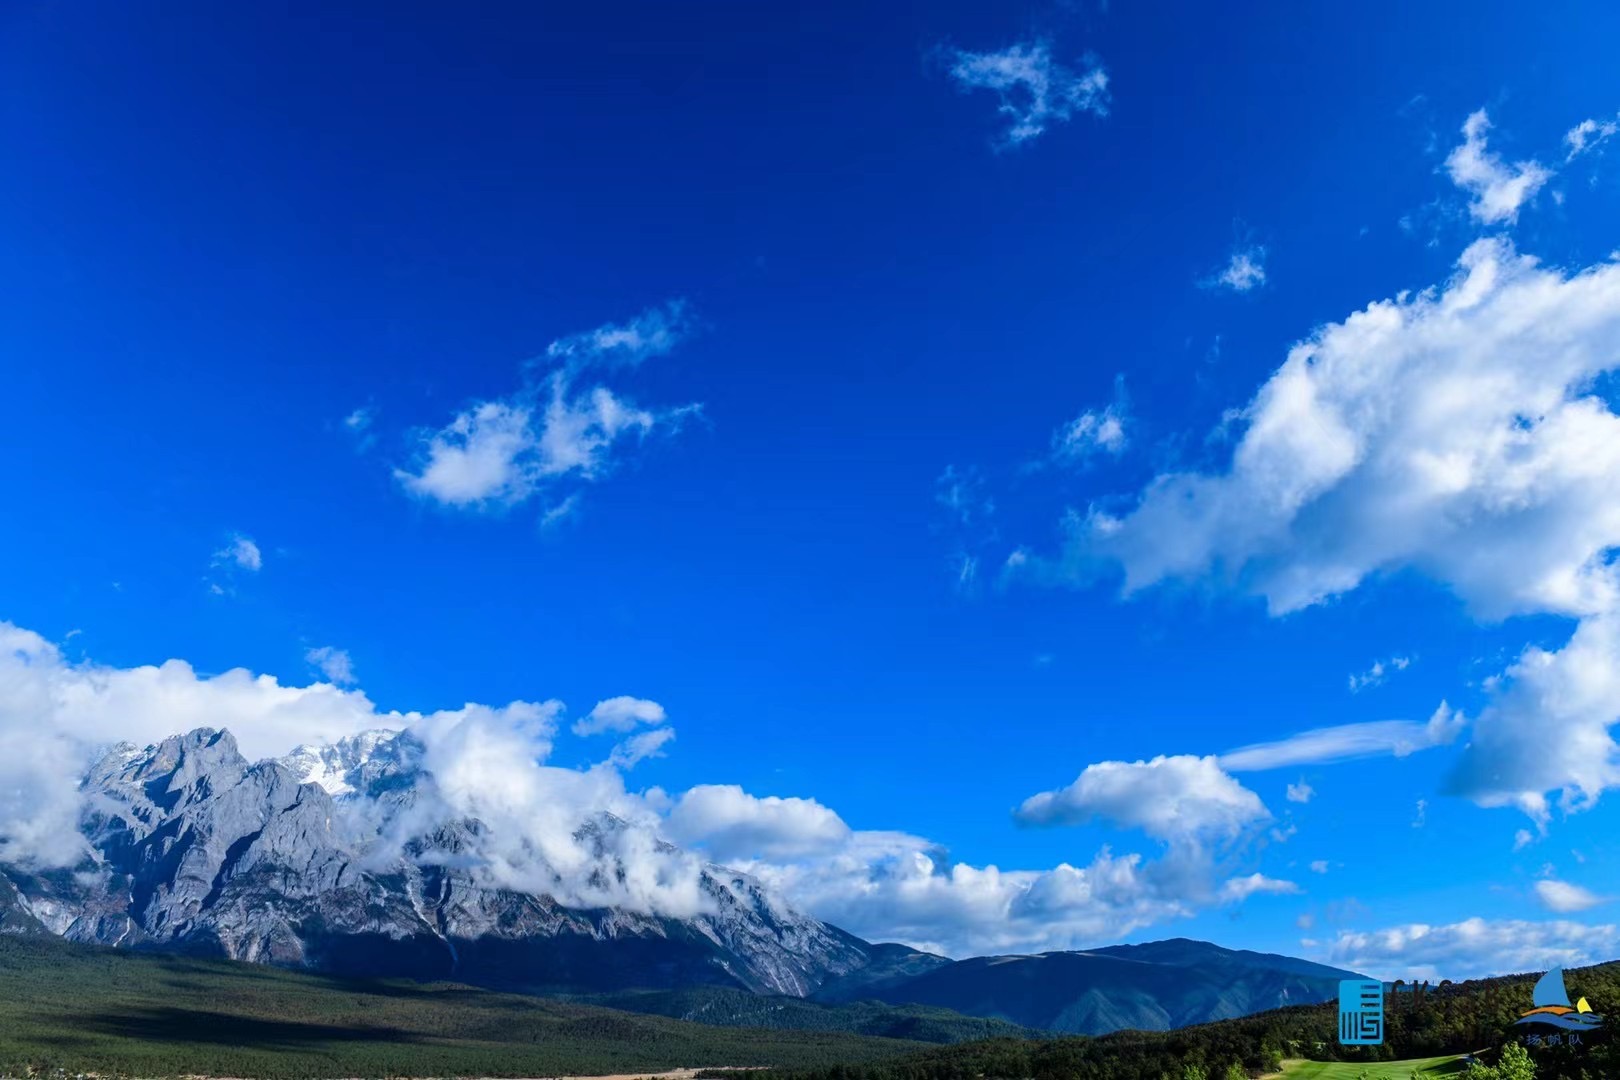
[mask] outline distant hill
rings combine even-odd
[[[1111,947],[1081,952],[1050,952],[1036,955],[984,957],[927,966],[920,973],[877,979],[845,979],[828,982],[813,998],[832,1002],[869,998],[893,1004],[926,1005],[1056,1033],[1099,1034],[1126,1029],[1164,1030],[1242,1016],[1289,1005],[1335,1000],[1340,979],[1358,977],[1355,973],[1290,957],[1227,949],[1206,942],[1174,939],[1141,945]]]
[[[1350,1063],[1354,1068],[1328,1071],[1300,1067],[1287,1075],[1341,1075],[1404,1080],[1414,1060],[1477,1053],[1489,1061],[1514,1034],[1513,1022],[1532,1006],[1532,988],[1541,972],[1430,987],[1420,994],[1407,989],[1387,995],[1385,1041],[1380,1046],[1346,1047],[1337,1043],[1336,1001],[1283,1008],[1244,1017],[1166,1031],[1129,1030],[1096,1037],[993,1039],[924,1049],[898,1059],[856,1066],[777,1069],[750,1075],[749,1080],[937,1080],[1083,1077],[1087,1080],[1158,1080],[1185,1075],[1187,1065],[1201,1066],[1209,1077],[1223,1077],[1234,1064],[1249,1075],[1276,1074],[1284,1058]],[[1564,1045],[1533,1050],[1537,1080],[1608,1080],[1620,1076],[1620,1041],[1612,1033],[1579,1049]],[[1566,970],[1566,984],[1572,998],[1587,997],[1595,1010],[1610,1017],[1620,1016],[1620,963]],[[1203,943],[1162,942],[1145,948],[1185,959],[1197,955]],[[1235,966],[1254,962],[1258,953],[1228,958]],[[1408,1063],[1394,1072],[1392,1062]]]

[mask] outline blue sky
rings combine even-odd
[[[1121,3],[821,5],[813,12],[667,4],[308,7],[258,12],[214,5],[10,4],[0,16],[0,354],[8,526],[0,534],[0,608],[45,690],[0,701],[15,746],[52,723],[75,742],[150,737],[219,715],[268,754],[390,714],[560,700],[543,740],[549,766],[577,771],[609,759],[611,740],[570,730],[600,702],[632,697],[589,729],[666,734],[618,757],[618,783],[666,833],[759,872],[796,902],[859,933],[970,954],[1186,935],[1352,963],[1381,974],[1515,970],[1620,953],[1612,679],[1620,683],[1611,551],[1620,541],[1620,464],[1610,459],[1620,311],[1610,258],[1620,241],[1620,77],[1607,54],[1620,14],[1595,5],[1301,6],[1264,15]],[[1312,745],[1228,754],[1329,727]]]

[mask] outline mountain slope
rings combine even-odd
[[[911,1005],[891,1005],[869,1000],[839,1005],[827,1005],[779,995],[761,995],[715,987],[699,987],[681,990],[629,991],[576,999],[595,1005],[713,1025],[807,1031],[839,1031],[932,1043],[949,1043],[988,1038],[1036,1036],[1040,1033],[998,1020],[970,1017],[945,1009]]]
[[[1292,958],[1224,949],[1207,943],[1177,939],[1140,946],[1119,946],[1085,952],[1054,952],[1031,956],[980,957],[937,966],[911,977],[860,985],[858,980],[830,982],[816,997],[830,1002],[868,996],[892,1004],[925,1004],[1047,1031],[1096,1034],[1124,1029],[1163,1030],[1246,1015],[1291,1004],[1310,1004],[1335,998],[1338,980],[1355,974]]]
[[[702,1065],[777,1065],[791,1067],[872,1063],[918,1049],[924,1044],[825,1031],[807,1032],[716,1027],[592,1006],[441,983],[347,980],[236,962],[79,945],[47,937],[0,937],[0,1076],[225,1076],[261,1078],[506,1076],[533,1077],[649,1072]]]
[[[120,745],[91,768],[83,783],[92,807],[83,825],[95,858],[69,870],[43,872],[0,866],[0,929],[43,927],[69,940],[141,948],[165,948],[344,974],[442,979],[524,990],[714,985],[797,997],[903,947],[882,951],[790,908],[747,876],[697,859],[608,814],[598,814],[561,839],[574,866],[566,874],[534,851],[511,884],[490,870],[489,831],[479,819],[444,819],[432,801],[433,778],[421,766],[422,748],[408,734],[372,733],[317,751],[302,749],[286,760],[249,763],[227,732],[200,729],[147,748]],[[616,896],[628,890],[630,857],[672,868],[693,881],[692,910],[672,913],[632,902],[588,906],[573,895]]]

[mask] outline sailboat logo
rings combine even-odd
[[[1592,1011],[1584,996],[1572,1006],[1569,1000],[1562,967],[1555,967],[1546,973],[1536,984],[1533,994],[1534,1008],[1524,1014],[1515,1025],[1545,1025],[1568,1031],[1584,1032],[1599,1029],[1602,1024],[1602,1017]]]

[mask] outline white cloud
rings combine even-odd
[[[1469,210],[1474,218],[1485,224],[1513,223],[1520,210],[1552,176],[1552,172],[1532,159],[1509,165],[1486,147],[1486,134],[1491,125],[1485,110],[1481,109],[1469,115],[1462,129],[1465,141],[1456,147],[1447,158],[1446,165],[1453,182],[1473,195]]]
[[[355,409],[343,419],[342,424],[344,428],[354,440],[356,449],[363,452],[371,448],[375,442],[374,426],[378,410],[373,406],[363,406]]]
[[[666,721],[666,711],[658,702],[627,696],[620,696],[598,702],[587,716],[573,723],[572,730],[576,735],[586,736],[609,732],[628,732],[640,725],[658,725]]]
[[[1427,800],[1420,798],[1415,802],[1415,815],[1413,821],[1410,823],[1412,828],[1423,828],[1426,824],[1426,816],[1428,804]]]
[[[666,832],[677,842],[700,846],[718,860],[783,859],[830,851],[846,843],[853,833],[836,813],[813,799],[752,796],[736,785],[700,785],[689,790],[677,801],[665,824]]]
[[[1593,384],[1620,365],[1620,263],[1606,262],[1572,274],[1542,267],[1501,238],[1471,244],[1446,286],[1379,302],[1302,340],[1242,412],[1246,426],[1225,472],[1169,472],[1152,481],[1128,513],[1098,510],[1074,518],[1064,562],[1046,571],[1058,579],[1088,576],[1111,561],[1123,568],[1126,594],[1169,580],[1212,580],[1264,598],[1274,615],[1324,603],[1372,579],[1410,568],[1443,583],[1481,620],[1494,621],[1521,614],[1558,615],[1580,620],[1572,639],[1558,651],[1530,648],[1494,683],[1449,789],[1485,805],[1515,805],[1544,821],[1552,791],[1566,810],[1582,808],[1620,779],[1610,728],[1620,700],[1620,576],[1610,554],[1620,546],[1620,418]],[[1255,768],[1348,756],[1359,743],[1414,748],[1434,743],[1412,728],[1360,725],[1313,734],[1322,752],[1307,752],[1295,739],[1223,758],[1226,768]]]
[[[1117,457],[1127,446],[1128,401],[1125,394],[1123,378],[1116,380],[1113,400],[1101,410],[1086,410],[1053,434],[1050,459],[1060,465],[1084,465],[1099,453]]]
[[[1328,873],[1330,866],[1328,860],[1316,860],[1309,863],[1309,868],[1313,873],[1320,874],[1324,874]]]
[[[538,476],[530,461],[537,436],[532,424],[533,414],[528,407],[490,400],[461,412],[445,427],[426,436],[421,448],[422,457],[416,471],[396,469],[395,476],[412,493],[454,507],[469,507],[492,503],[520,503],[532,493]]]
[[[1203,282],[1206,288],[1224,287],[1240,293],[1245,293],[1264,284],[1267,279],[1264,263],[1268,251],[1264,246],[1250,245],[1241,247],[1233,251],[1225,267]]]
[[[1303,804],[1308,803],[1315,794],[1314,789],[1302,779],[1297,783],[1288,783],[1285,794],[1288,801]]]
[[[700,785],[672,800],[660,790],[627,791],[624,770],[663,751],[674,734],[648,702],[608,698],[596,719],[633,732],[604,762],[583,770],[546,765],[565,708],[557,701],[519,701],[498,707],[476,704],[428,714],[379,710],[362,692],[324,682],[298,688],[239,669],[203,678],[182,660],[128,670],[68,660],[40,635],[0,622],[0,860],[71,865],[83,855],[77,781],[97,750],[121,739],[144,745],[195,727],[228,728],[251,760],[381,729],[410,731],[420,746],[418,797],[404,807],[362,798],[345,801],[342,827],[366,838],[379,865],[441,822],[475,817],[488,827],[476,838],[479,871],[497,885],[551,894],[566,906],[620,906],[681,917],[706,909],[698,878],[707,856],[754,874],[799,908],[869,938],[902,941],[954,954],[1068,948],[1116,940],[1134,930],[1260,893],[1290,892],[1290,884],[1224,867],[1194,842],[1207,833],[1220,834],[1254,813],[1257,802],[1203,765],[1181,770],[1194,782],[1225,794],[1183,795],[1179,823],[1158,812],[1113,805],[1122,793],[1105,785],[1098,805],[1175,840],[1160,859],[1102,850],[1083,868],[1064,864],[1049,870],[1006,870],[953,863],[940,845],[904,833],[852,830],[835,811],[811,798],[756,797],[734,786]],[[597,838],[605,851],[577,838],[580,824],[609,812],[627,825]],[[661,835],[695,846],[691,852],[661,847]]]
[[[1182,755],[1135,762],[1106,761],[1088,765],[1069,787],[1028,797],[1015,814],[1020,822],[1035,825],[1079,824],[1101,817],[1123,827],[1139,829],[1160,840],[1236,837],[1245,827],[1271,818],[1258,796],[1221,770],[1216,758]]]
[[[1583,619],[1568,643],[1553,653],[1532,645],[1506,673],[1504,685],[1480,714],[1469,746],[1449,779],[1448,789],[1486,806],[1515,805],[1544,826],[1550,813],[1547,791],[1560,792],[1559,806],[1567,813],[1589,808],[1604,789],[1620,784],[1620,765],[1610,729],[1620,711],[1620,616],[1620,612]],[[1608,576],[1609,566],[1594,570]]]
[[[308,649],[305,654],[306,660],[326,677],[329,682],[339,686],[350,686],[356,682],[350,655],[346,650],[329,646]]]
[[[1535,882],[1534,888],[1539,902],[1549,910],[1562,915],[1586,910],[1607,902],[1604,898],[1583,887],[1555,879],[1546,879]]]
[[[460,411],[442,429],[417,431],[415,462],[393,470],[397,480],[412,495],[452,508],[482,509],[514,506],[565,481],[577,484],[599,480],[614,468],[626,443],[638,443],[657,431],[676,431],[701,408],[691,405],[668,409],[641,408],[603,384],[579,385],[587,375],[635,365],[668,352],[682,339],[690,323],[684,306],[679,302],[645,312],[626,325],[610,325],[554,342],[541,362],[530,366],[525,386],[508,397],[477,402]],[[555,521],[557,505],[572,510],[577,492],[567,495],[546,514],[546,522]]]
[[[1587,152],[1592,151],[1620,131],[1620,125],[1614,120],[1597,120],[1589,118],[1583,121],[1566,133],[1565,142],[1569,149],[1566,160],[1571,160]]]
[[[160,665],[117,668],[67,660],[56,646],[32,632],[0,621],[0,821],[6,822],[0,858],[71,862],[83,851],[76,825],[79,806],[77,779],[97,750],[123,740],[143,745],[198,727],[228,728],[250,759],[282,754],[300,743],[318,743],[378,728],[403,728],[424,719],[417,713],[380,712],[363,693],[320,682],[307,687],[284,686],[271,676],[235,669],[211,677],[199,676],[187,662],[173,658]],[[516,702],[507,711],[539,708]],[[453,718],[466,710],[434,715]]]
[[[1083,70],[1076,72],[1053,59],[1048,42],[1038,41],[1013,45],[995,53],[952,52],[950,74],[963,89],[986,89],[994,91],[1000,99],[999,111],[1009,123],[998,145],[1004,148],[1015,147],[1042,134],[1051,123],[1069,120],[1076,112],[1106,117],[1110,102],[1107,73],[1093,57],[1085,58]]]
[[[1530,830],[1521,828],[1515,831],[1514,839],[1513,850],[1518,851],[1530,845],[1535,840],[1535,836]]]
[[[1247,876],[1228,879],[1223,885],[1221,891],[1222,899],[1228,902],[1239,902],[1259,893],[1278,895],[1290,895],[1297,894],[1301,891],[1298,885],[1292,882],[1270,878],[1257,872]]]
[[[1351,692],[1355,693],[1367,688],[1380,685],[1389,674],[1405,670],[1411,664],[1411,658],[1403,656],[1395,656],[1385,660],[1375,661],[1368,669],[1360,673],[1352,673],[1348,678],[1348,686]]]
[[[1438,980],[1446,977],[1455,980],[1513,973],[1543,971],[1556,966],[1573,967],[1605,961],[1620,953],[1620,929],[1612,925],[1591,926],[1568,921],[1534,922],[1475,918],[1448,925],[1409,924],[1369,932],[1343,931],[1327,948],[1326,961],[1376,977]]]
[[[844,845],[826,855],[789,862],[743,866],[818,916],[870,940],[893,940],[953,956],[1069,949],[1115,941],[1142,927],[1192,915],[1202,908],[1238,901],[1246,887],[1218,881],[1207,866],[1174,853],[1150,862],[1138,854],[1116,855],[1105,847],[1083,868],[1065,863],[1046,871],[1005,870],[951,862],[943,849],[922,839],[900,833],[855,832]]]
[[[1306,731],[1281,740],[1244,747],[1219,755],[1221,768],[1237,772],[1266,770],[1303,765],[1321,764],[1387,754],[1403,757],[1420,750],[1452,743],[1465,725],[1462,717],[1443,703],[1427,722],[1405,721],[1377,721],[1343,725]]]
[[[684,301],[677,300],[661,307],[648,309],[625,324],[610,324],[553,342],[547,349],[547,356],[577,371],[590,367],[634,367],[651,358],[667,355],[691,333],[693,325],[690,309]]]
[[[251,572],[261,571],[263,563],[261,550],[252,538],[236,533],[225,546],[214,553],[213,564],[217,566],[234,567]]]
[[[616,746],[609,759],[611,764],[620,769],[628,770],[643,760],[664,756],[664,747],[676,737],[675,729],[668,727],[663,727],[638,734],[622,742]]]

